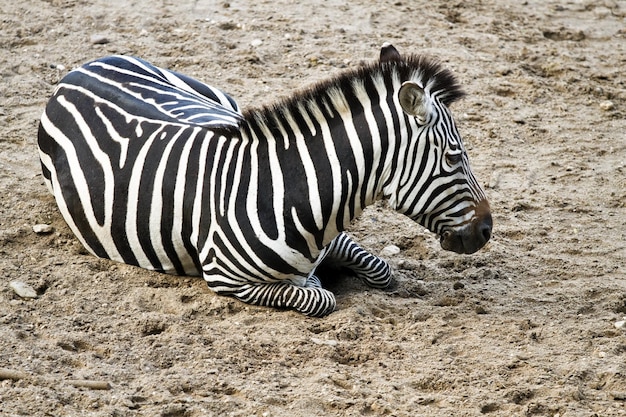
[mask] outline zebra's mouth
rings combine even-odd
[[[461,254],[471,254],[476,252],[484,246],[489,240],[491,236],[492,224],[492,219],[490,214],[486,214],[482,219],[478,219],[458,230],[450,229],[444,229],[440,236],[440,242],[442,249],[452,251]]]
[[[462,238],[460,238],[460,233],[456,232],[452,230],[446,230],[440,234],[440,244],[442,249],[450,251],[461,254],[469,253],[465,249],[463,243]]]

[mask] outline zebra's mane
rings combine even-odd
[[[460,99],[465,95],[455,76],[438,61],[422,55],[410,55],[403,57],[398,56],[383,60],[367,63],[353,69],[347,70],[329,79],[320,81],[307,88],[298,91],[275,102],[258,107],[251,107],[244,110],[243,115],[244,120],[254,119],[258,121],[268,122],[276,112],[297,112],[300,105],[322,98],[326,98],[331,101],[331,95],[339,91],[344,93],[354,91],[355,81],[362,80],[366,82],[380,76],[384,79],[386,85],[391,85],[391,81],[395,76],[402,82],[410,80],[416,81],[433,95],[437,95],[440,101],[447,106]]]

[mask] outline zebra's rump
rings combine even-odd
[[[214,128],[237,128],[242,118],[240,108],[234,99],[217,88],[207,85],[185,75],[157,67],[139,58],[123,56],[110,56],[89,63],[75,71],[70,72],[60,83],[59,88],[81,87],[100,96],[105,101],[118,103],[130,113],[136,116],[143,116],[150,119],[189,124]]]
[[[86,248],[97,256],[164,272],[197,275],[201,270],[197,252],[197,242],[192,242],[193,226],[190,217],[198,191],[201,147],[219,131],[236,131],[241,118],[239,106],[232,98],[219,90],[180,74],[162,69],[136,58],[113,56],[94,61],[68,74],[60,83],[42,115],[38,141],[44,177],[66,221]]]

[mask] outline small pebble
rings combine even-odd
[[[337,346],[338,342],[337,340],[325,340],[317,338],[312,337],[310,340],[315,344],[319,345],[336,346]]]
[[[488,314],[488,311],[482,306],[476,306],[475,309],[475,313],[480,315],[487,314]]]
[[[54,229],[51,225],[45,224],[35,224],[32,228],[35,233],[38,234],[47,234],[52,233]]]
[[[453,289],[455,290],[459,290],[464,288],[464,284],[461,282],[458,281],[453,284]]]
[[[615,107],[614,103],[611,101],[607,101],[609,100],[600,102],[599,107],[600,105],[601,110],[606,111],[610,111],[614,109]]]
[[[257,39],[252,40],[250,44],[252,47],[256,47],[260,46],[263,42],[262,40],[257,38]]]
[[[398,246],[394,245],[391,245],[387,246],[382,249],[380,254],[383,256],[391,256],[399,254],[401,250]]]
[[[101,34],[95,34],[90,36],[90,42],[95,45],[98,45],[110,43],[110,42],[109,38],[105,35]]]
[[[618,321],[614,323],[614,326],[619,329],[623,329],[626,328],[626,318],[623,319],[625,320]]]
[[[612,392],[613,399],[619,401],[626,401],[626,392],[614,392],[613,394]]]
[[[493,171],[489,180],[487,187],[493,189],[497,188],[499,185],[500,180],[501,176],[500,172],[496,171]]]
[[[35,290],[27,284],[23,282],[14,280],[9,283],[9,287],[19,296],[23,298],[36,298],[37,294]]]

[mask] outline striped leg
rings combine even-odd
[[[230,295],[244,302],[249,304],[268,307],[292,309],[309,316],[320,317],[327,315],[334,311],[336,306],[335,296],[329,291],[322,288],[319,279],[312,274],[307,280],[304,287],[295,285],[288,281],[283,281],[272,283],[248,283],[227,291],[219,290],[215,291],[221,294]],[[207,280],[209,287],[211,287],[211,283]]]
[[[357,276],[365,281],[370,286],[376,288],[384,288],[388,286],[391,280],[391,269],[387,262],[371,254],[362,248],[345,233],[340,233],[327,247],[323,264],[336,268],[343,267],[352,270]]]

